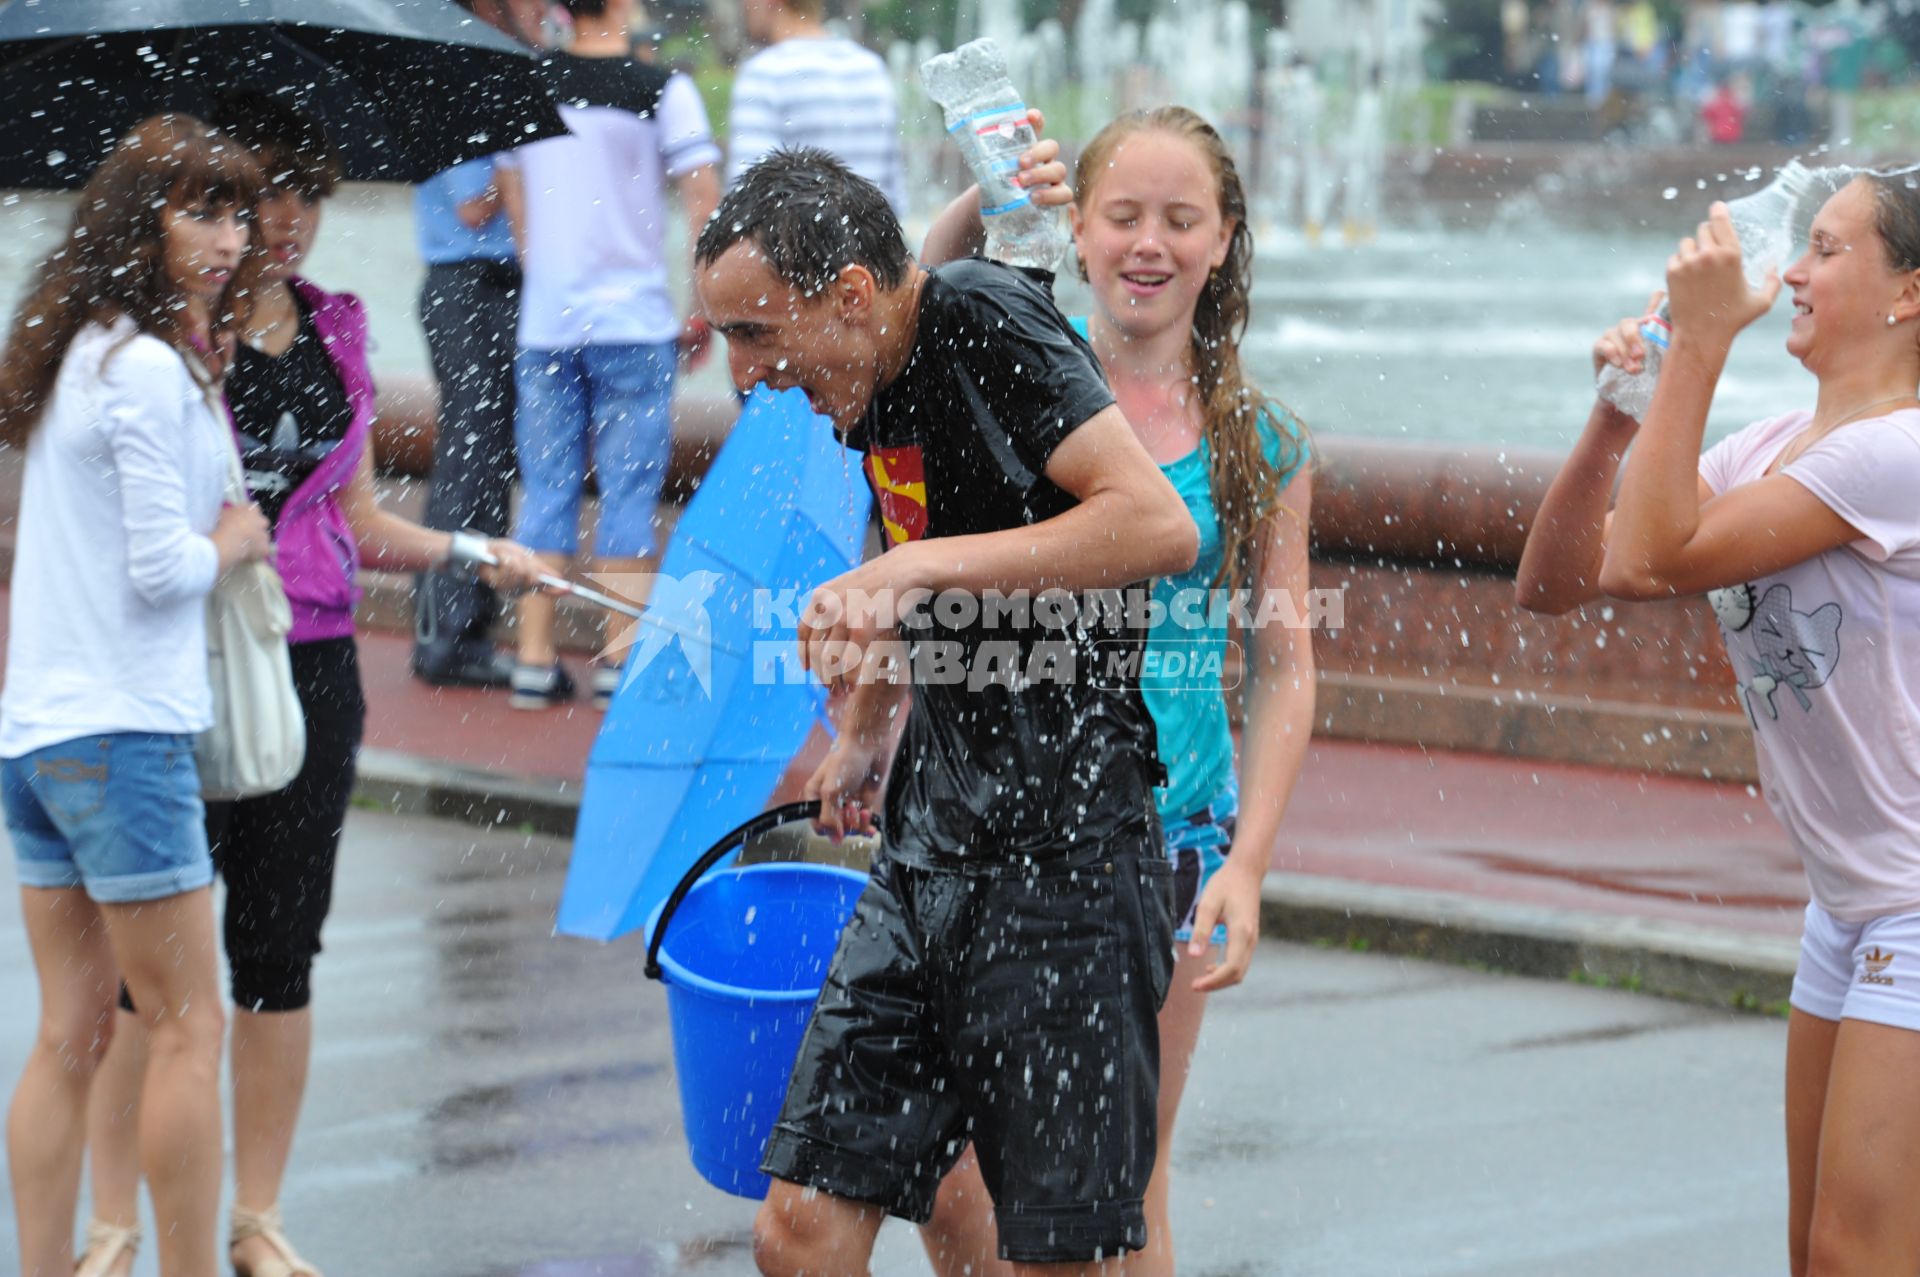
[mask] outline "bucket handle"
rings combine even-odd
[[[759,814],[724,834],[698,858],[669,895],[649,942],[644,975],[657,981],[663,977],[657,958],[670,921],[685,897],[708,870],[749,840],[785,824],[817,817],[821,807],[819,800],[804,800],[784,804]]]

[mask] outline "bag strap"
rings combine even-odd
[[[246,483],[244,468],[235,427],[211,384],[201,384],[203,400],[227,444],[228,476],[226,499],[229,504],[245,505],[251,502],[251,495]]]
[[[244,471],[237,440],[233,436],[231,429],[223,429],[222,433],[226,436],[228,443],[227,453],[229,465],[228,470],[227,498],[228,504],[243,505],[248,504],[251,499],[246,483]]]

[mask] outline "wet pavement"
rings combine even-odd
[[[1364,954],[1265,944],[1248,986],[1215,999],[1176,1145],[1175,1209],[1184,1277],[1347,1274],[1615,1277],[1621,1274],[1782,1272],[1781,1022],[1616,993]],[[550,936],[567,853],[563,840],[360,810],[350,818],[333,918],[317,973],[318,1046],[308,1108],[284,1201],[295,1238],[331,1277],[732,1277],[753,1272],[746,1245],[753,1206],[706,1187],[683,1151],[662,992],[640,978],[641,948],[631,939],[609,946]],[[11,1087],[30,1034],[35,996],[8,858],[0,873],[0,1086]],[[879,1276],[925,1273],[912,1232],[889,1224],[873,1266]],[[0,1214],[0,1271],[12,1265],[12,1218]]]

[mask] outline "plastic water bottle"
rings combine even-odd
[[[1770,272],[1785,268],[1793,254],[1812,209],[1805,207],[1809,194],[1826,194],[1834,184],[1821,169],[1816,172],[1791,159],[1768,186],[1750,195],[1728,202],[1728,212],[1742,248],[1743,272],[1751,289],[1762,289]],[[1642,371],[1632,375],[1611,364],[1602,369],[1597,380],[1598,396],[1634,420],[1643,420],[1652,400],[1662,358],[1670,346],[1672,331],[1665,301],[1657,313],[1643,321],[1639,330],[1647,348]]]
[[[1015,266],[1054,270],[1065,247],[1066,237],[1058,212],[1037,207],[1016,180],[1020,156],[1037,141],[1024,101],[1010,81],[1004,59],[992,39],[979,39],[925,61],[920,71],[928,95],[944,109],[947,125],[980,188],[988,257]]]

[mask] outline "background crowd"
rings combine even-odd
[[[1609,131],[1628,136],[1667,136],[1668,141],[1804,143],[1822,134],[1829,95],[1908,82],[1911,60],[1901,38],[1912,18],[1894,5],[1811,5],[1792,0],[1691,0],[1685,4],[1650,0],[1500,0],[1500,80],[1551,97],[1570,97],[1602,114]]]

